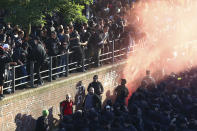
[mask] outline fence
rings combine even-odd
[[[89,59],[82,59],[82,63],[81,66],[77,66],[78,61],[70,62],[69,63],[69,58],[72,53],[71,52],[67,52],[67,53],[56,56],[50,57],[47,58],[49,65],[44,67],[47,69],[42,69],[40,73],[42,77],[42,79],[47,80],[49,81],[47,82],[52,82],[54,76],[61,75],[65,77],[68,77],[70,72],[71,73],[79,69],[83,72],[84,72],[87,67],[88,67],[95,63]],[[24,65],[22,65],[14,66],[9,69],[7,69],[7,77],[5,83],[5,85],[3,91],[12,89],[8,92],[10,93],[14,93],[18,87],[24,86],[27,87],[34,88],[35,86],[35,82],[38,78],[35,78],[36,73],[34,72],[34,68],[35,62],[31,62]],[[107,51],[103,51],[100,56],[100,62],[104,64],[106,60],[112,64],[115,63],[116,59],[122,59],[126,58],[128,53],[134,52],[136,51],[135,47],[139,45],[137,44],[130,44],[129,46],[120,48],[120,46],[121,40],[112,40],[114,41],[110,41],[109,45],[111,45],[110,49],[106,52]],[[53,62],[54,59],[59,59],[60,61],[62,57],[67,61],[65,61],[57,66],[54,67]],[[23,74],[22,76],[18,74],[19,70]]]

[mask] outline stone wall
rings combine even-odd
[[[33,89],[17,92],[16,93],[6,97],[3,101],[0,101],[0,131],[33,131],[35,126],[36,120],[41,115],[42,109],[48,109],[50,113],[49,118],[50,116],[51,124],[55,119],[59,119],[59,103],[65,99],[65,94],[70,93],[74,99],[76,92],[76,84],[82,80],[85,87],[92,81],[92,77],[96,74],[99,75],[99,81],[101,81],[105,89],[105,93],[103,95],[103,100],[106,100],[106,97],[110,99],[113,95],[113,90],[118,84],[121,76],[120,75],[123,67],[125,63],[123,61],[122,63],[111,65],[105,66],[97,69],[93,69],[87,72],[78,74],[72,74],[68,77],[60,79],[50,83],[46,83],[44,86]]]

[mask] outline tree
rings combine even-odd
[[[91,0],[0,0],[0,8],[1,8],[5,9],[8,13],[8,14],[5,19],[6,22],[10,22],[13,24],[17,24],[23,27],[27,32],[29,35],[31,32],[31,26],[34,25],[34,26],[44,24],[46,23],[45,16],[47,14],[51,14],[54,12],[58,12],[62,13],[64,18],[65,22],[76,21],[81,21],[79,20],[86,21],[85,16],[82,15],[82,9],[84,8],[81,4],[91,4],[89,3],[93,1]]]
[[[62,14],[64,22],[68,24],[68,23],[73,22],[85,22],[87,21],[86,17],[82,15],[82,11],[84,8],[84,6],[77,4],[76,4],[73,2],[68,1],[64,4],[59,6],[59,12]]]
[[[64,24],[65,23],[75,22],[82,23],[87,22],[87,21],[86,17],[82,14],[82,12],[85,7],[85,5],[89,5],[93,3],[93,0],[64,0],[64,3],[59,5],[58,7],[59,11],[58,11],[63,17]]]
[[[27,33],[30,34],[31,30],[31,25],[38,25],[46,23],[44,19],[45,17],[44,13],[46,12],[49,13],[56,9],[56,7],[61,0],[7,0],[1,0],[0,4],[3,9],[7,10],[8,14],[5,19],[6,22],[10,22],[13,24],[17,24],[21,26],[26,29]]]

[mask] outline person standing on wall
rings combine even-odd
[[[103,94],[104,90],[102,83],[98,81],[98,75],[94,75],[93,80],[94,81],[90,83],[87,90],[89,91],[90,87],[93,87],[94,89],[95,94],[99,96],[99,97],[102,102],[102,96],[101,95]]]
[[[126,79],[121,79],[121,85],[117,86],[115,90],[116,98],[116,102],[115,103],[120,105],[121,106],[125,106],[126,102],[125,104],[125,101],[129,94],[128,88],[126,86]]]

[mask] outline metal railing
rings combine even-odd
[[[75,61],[69,62],[70,54],[73,52],[68,52],[63,54],[55,56],[49,57],[47,59],[48,63],[47,66],[43,66],[47,69],[41,69],[40,74],[41,74],[41,78],[46,81],[51,82],[53,81],[53,77],[59,75],[66,77],[70,75],[68,74],[74,72],[77,70],[81,69],[81,72],[83,72],[90,66],[94,64],[94,61],[92,61],[92,58],[88,59],[83,58],[82,63],[79,67],[77,61]],[[16,89],[21,87],[22,86],[33,88],[35,87],[35,83],[37,80],[37,78],[35,78],[36,74],[34,70],[34,68],[35,63],[31,62],[26,64],[11,67],[8,71],[9,76],[5,82],[4,85],[3,91],[10,89],[13,94],[16,90]],[[120,39],[116,40],[110,41],[109,45],[111,45],[110,50],[106,52],[104,51],[101,53],[99,62],[103,63],[107,61],[112,64],[115,63],[116,59],[121,59],[129,53],[137,51],[135,49],[138,45],[133,44],[126,47],[120,48]],[[63,57],[65,61],[64,60],[63,64],[60,63],[56,66],[53,65],[53,60],[55,59],[59,62],[62,58]],[[27,72],[27,68],[29,69],[28,74]],[[22,72],[23,73],[18,73],[18,72]],[[22,71],[26,70],[26,72]]]

